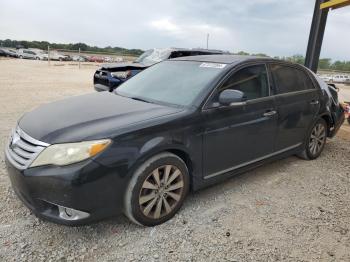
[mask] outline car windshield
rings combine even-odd
[[[141,63],[145,65],[149,66],[169,58],[171,51],[172,50],[166,49],[151,49],[146,51],[134,61],[137,63]]]
[[[115,92],[120,95],[148,102],[181,106],[190,106],[196,98],[218,74],[222,71],[226,64],[209,63],[184,61],[165,61],[149,68],[138,74],[118,87]]]

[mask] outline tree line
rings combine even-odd
[[[91,46],[84,43],[74,43],[66,44],[56,43],[52,43],[45,41],[22,41],[6,39],[7,40],[0,40],[0,46],[6,47],[17,48],[36,48],[44,50],[47,50],[48,46],[53,49],[62,49],[75,51],[80,49],[83,53],[84,51],[93,52],[100,52],[117,53],[123,55],[138,56],[144,52],[140,49],[130,49],[119,47],[114,47],[108,46],[103,48],[95,46]],[[350,61],[333,61],[329,58],[321,58],[318,66],[320,70],[326,70],[345,71],[350,72]],[[289,57],[273,57],[275,58],[302,64],[305,62],[305,57],[301,55],[294,55]],[[234,54],[243,55],[254,55],[259,56],[270,57],[268,55],[261,53],[255,54],[251,54],[241,51]]]
[[[332,59],[328,58],[321,58],[318,65],[318,69],[323,70],[350,72],[350,61],[340,61],[338,60],[333,62]],[[288,61],[304,65],[305,61],[305,57],[302,55],[294,55],[289,57],[285,56],[281,57],[275,56],[274,58]],[[258,56],[269,57],[268,55],[261,53],[257,53],[259,54],[250,54],[253,55]],[[250,55],[249,53],[242,51],[239,52],[235,54],[244,55]]]
[[[117,53],[123,55],[138,56],[144,52],[140,49],[128,49],[120,47],[114,47],[108,46],[103,48],[95,46],[91,46],[84,43],[74,43],[66,44],[56,43],[52,43],[45,41],[37,41],[13,40],[7,39],[5,40],[0,40],[0,46],[14,48],[36,48],[44,50],[48,50],[48,45],[52,49],[62,49],[76,51],[80,49],[83,53],[84,51],[93,52],[102,52]]]

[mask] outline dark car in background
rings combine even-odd
[[[112,91],[124,82],[137,74],[143,70],[154,64],[164,60],[169,59],[180,57],[191,56],[204,55],[225,54],[225,52],[218,50],[196,49],[170,48],[158,49],[154,48],[146,51],[139,57],[133,62],[125,63],[117,63],[101,65],[103,66],[95,72],[93,80],[94,84],[95,91]]]
[[[344,120],[344,112],[338,101],[337,92],[304,67],[296,64],[267,58],[247,57],[227,55],[213,55],[211,56],[183,57],[160,62],[127,81],[113,92],[98,92],[69,98],[42,106],[21,117],[5,148],[6,164],[12,185],[19,198],[38,216],[69,225],[83,224],[124,212],[133,222],[149,227],[168,221],[180,208],[189,190],[197,190],[274,160],[296,154],[305,159],[312,160],[320,155],[326,144],[326,137],[334,137]]]
[[[4,48],[0,48],[0,56],[12,57],[17,58],[19,57],[16,51],[12,49]]]

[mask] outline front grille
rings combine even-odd
[[[8,159],[11,164],[18,169],[27,169],[30,165],[43,149],[50,145],[40,141],[33,138],[28,135],[22,130],[18,127],[12,132],[7,146],[5,152]]]

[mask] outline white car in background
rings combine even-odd
[[[319,77],[327,83],[332,81],[332,76],[330,75],[324,75],[318,74]]]
[[[334,75],[332,78],[331,82],[335,83],[339,83],[350,84],[350,76],[348,75]]]
[[[67,57],[65,55],[61,54],[56,51],[50,51],[50,56],[49,54],[50,60],[62,61],[66,60]]]
[[[123,57],[116,57],[114,60],[114,62],[123,62],[124,61]]]
[[[35,59],[38,60],[48,60],[48,55],[46,51],[40,49],[32,48],[30,49],[29,50],[35,53]]]
[[[36,59],[36,55],[35,52],[32,51],[28,49],[18,49],[17,52],[19,58],[24,59]]]

